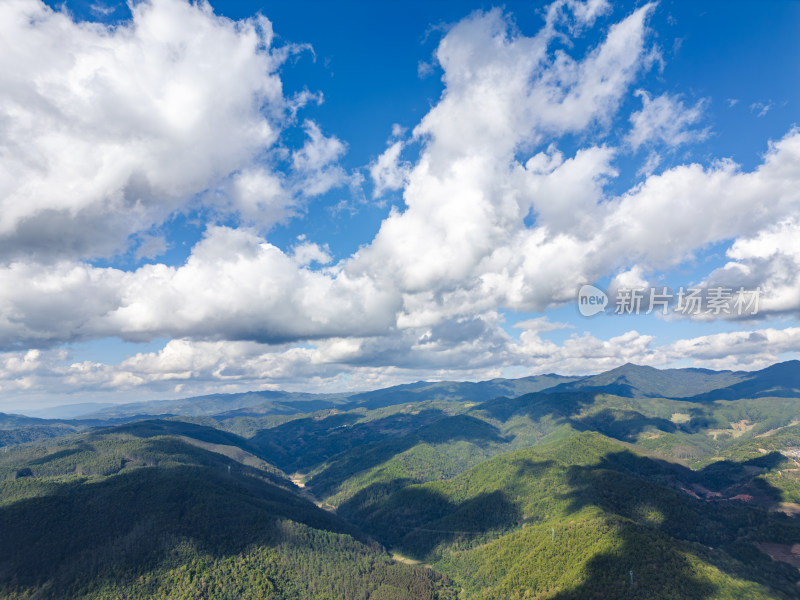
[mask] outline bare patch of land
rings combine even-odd
[[[793,544],[793,545],[764,542],[754,544],[762,551],[767,554],[774,560],[788,563],[800,570],[800,544]]]

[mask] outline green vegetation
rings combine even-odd
[[[792,548],[800,543],[800,395],[793,362],[752,374],[690,370],[661,371],[630,365],[590,378],[542,377],[474,383],[421,383],[347,396],[263,392],[161,403],[160,408],[182,413],[159,419],[132,419],[119,407],[108,412],[130,422],[52,421],[0,414],[0,562],[0,598],[349,598],[370,600],[408,598],[543,598],[561,600],[576,598],[798,598],[800,557]]]
[[[427,569],[396,563],[379,547],[362,536],[350,525],[301,497],[276,468],[248,466],[163,432],[175,428],[173,423],[145,422],[64,440],[57,446],[30,447],[3,454],[0,469],[0,597],[7,598],[331,598],[448,598],[446,579]],[[194,436],[231,442],[236,438],[224,432],[193,427]]]
[[[678,490],[696,479],[710,485],[723,478],[716,468],[704,473],[654,461],[594,433],[583,433],[558,442],[498,456],[451,480],[407,486],[374,503],[357,497],[339,511],[403,554],[434,564],[477,598],[551,597],[592,598],[598,588],[617,598],[630,591],[629,573],[633,570],[639,597],[678,598],[795,597],[798,571],[757,552],[750,542],[766,540],[789,544],[800,539],[800,524],[787,516],[747,504],[698,500]]]

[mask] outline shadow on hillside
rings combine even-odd
[[[641,433],[649,429],[654,429],[673,434],[677,429],[676,425],[669,420],[655,417],[648,417],[636,410],[620,410],[604,409],[598,413],[580,418],[571,418],[565,419],[578,431],[596,431],[610,437],[629,442],[635,442]]]
[[[493,425],[479,419],[466,415],[445,416],[429,424],[403,432],[400,436],[388,439],[381,437],[374,441],[334,455],[322,471],[318,473],[310,480],[309,485],[315,494],[321,497],[328,495],[339,485],[350,478],[365,472],[422,443],[433,445],[464,441],[483,447],[489,444],[501,444],[507,441]],[[380,420],[375,424],[380,428]]]
[[[633,409],[616,409],[606,408],[594,414],[578,417],[582,411],[596,404],[597,393],[589,391],[579,392],[544,392],[529,394],[515,398],[497,398],[479,405],[476,410],[484,411],[489,417],[503,421],[507,421],[516,416],[528,416],[534,423],[549,417],[557,425],[568,424],[578,431],[597,431],[611,437],[625,441],[634,441],[640,433],[648,429],[655,429],[671,433],[676,431],[676,425],[669,420],[647,416]]]
[[[275,427],[258,431],[250,440],[252,444],[262,449],[270,462],[287,472],[307,471],[334,454],[364,443],[381,434],[376,422],[358,423],[362,415],[350,413],[341,413],[322,417],[311,417],[296,419]],[[426,414],[412,415],[397,415],[380,420],[388,430],[398,430],[413,426],[415,422],[424,423],[429,416],[426,410]]]
[[[536,421],[548,416],[554,418],[557,423],[564,423],[573,415],[579,412],[584,407],[590,405],[594,402],[594,394],[578,392],[566,393],[552,393],[538,392],[513,398],[499,397],[481,404],[473,409],[477,411],[484,411],[492,418],[502,421],[506,421],[516,415],[525,415]]]
[[[522,509],[509,498],[519,494],[513,484],[503,491],[497,490],[481,492],[460,502],[454,502],[429,485],[411,485],[407,479],[396,482],[374,484],[360,491],[340,507],[339,514],[349,517],[382,542],[422,561],[440,544],[472,544],[490,539],[521,524],[523,519]],[[555,463],[548,460],[537,462],[520,459],[517,466],[517,476],[537,478]]]
[[[349,534],[364,539],[353,527],[294,493],[265,481],[260,471],[234,462],[233,472],[228,471],[229,459],[175,440],[151,440],[133,451],[138,463],[161,457],[159,468],[134,468],[100,481],[71,480],[63,482],[41,481],[43,496],[23,498],[0,507],[0,588],[4,582],[25,587],[44,585],[65,591],[76,581],[92,581],[95,577],[147,572],[164,561],[175,560],[173,549],[178,542],[190,544],[200,555],[233,556],[246,551],[252,543],[268,546],[279,544],[286,536],[282,519],[288,519],[317,529]],[[26,489],[34,490],[38,478],[29,478]],[[177,464],[185,459],[196,464]]]
[[[766,511],[780,502],[781,492],[762,480],[753,480],[757,473],[751,468],[769,469],[784,460],[778,452],[759,458],[758,466],[751,461],[712,466],[697,472],[680,466],[622,451],[607,455],[595,465],[570,467],[568,473],[571,490],[566,496],[571,502],[570,513],[591,505],[601,507],[615,527],[620,544],[613,550],[594,556],[586,568],[585,581],[576,588],[557,595],[556,599],[589,598],[602,589],[604,598],[706,598],[715,596],[718,586],[713,574],[698,572],[682,550],[688,550],[724,572],[780,590],[790,595],[796,594],[797,570],[783,563],[776,563],[756,549],[751,542],[768,540],[783,543],[800,543],[800,522],[785,515]],[[759,496],[736,493],[758,488]],[[685,547],[675,546],[674,539],[686,542]],[[693,489],[706,495],[702,500]],[[723,549],[723,554],[711,548]]]
[[[29,461],[29,464],[34,465],[43,465],[47,463],[56,461],[87,451],[93,450],[91,445],[83,443],[79,443],[74,447],[54,452],[33,460]]]
[[[514,398],[499,397],[482,404],[474,409],[485,412],[489,417],[505,422],[516,416],[526,416],[536,423],[544,419],[551,419],[554,425],[569,425],[577,431],[595,431],[619,440],[633,443],[638,441],[642,433],[649,431],[658,431],[670,434],[679,433],[695,433],[715,425],[703,406],[681,408],[689,414],[688,421],[676,423],[664,418],[649,416],[629,406],[625,408],[604,408],[593,414],[578,416],[585,410],[597,404],[598,396],[606,394],[605,390],[601,392],[584,390],[579,392],[541,392],[529,394]],[[633,402],[638,400],[624,398]]]
[[[582,538],[577,543],[602,550],[588,559],[581,583],[554,596],[560,600],[579,598],[672,598],[703,599],[717,597],[724,575],[702,566],[691,556],[737,578],[761,583],[790,597],[796,597],[798,572],[788,565],[772,561],[751,543],[758,540],[785,544],[800,543],[800,520],[767,511],[781,501],[781,492],[757,477],[760,473],[780,466],[785,459],[776,452],[751,461],[719,463],[697,472],[669,461],[652,459],[624,450],[610,452],[590,464],[567,465],[561,461],[520,459],[498,475],[487,469],[448,485],[451,494],[440,493],[436,484],[406,486],[407,480],[372,485],[356,494],[339,511],[384,543],[411,557],[435,561],[438,546],[446,546],[450,552],[473,548],[521,526],[555,514],[554,542],[558,540],[559,528],[573,528],[572,515],[592,506],[602,510],[606,538]],[[569,547],[563,552],[580,557],[582,548]],[[462,501],[453,500],[465,492],[476,495]],[[520,587],[520,594],[532,592]]]
[[[413,413],[401,413],[374,420],[359,422],[360,415],[351,413],[335,414],[325,417],[312,417],[294,420],[276,427],[259,431],[249,442],[260,449],[264,459],[287,472],[307,472],[330,461],[327,469],[310,483],[318,494],[326,492],[334,477],[341,481],[381,463],[421,442],[435,444],[463,440],[481,444],[505,442],[495,427],[479,419],[465,415],[451,416],[441,410],[429,409]]]
[[[380,541],[414,558],[425,559],[438,545],[456,543],[460,541],[469,542],[495,536],[499,532],[506,531],[520,522],[522,517],[519,507],[508,499],[507,495],[500,491],[484,492],[458,503],[452,502],[439,492],[427,487],[411,486],[400,490],[392,498],[392,502],[381,507],[362,523],[365,530],[376,536]]]
[[[158,436],[181,435],[191,437],[200,441],[224,445],[233,445],[245,448],[252,446],[248,440],[238,435],[209,426],[176,420],[150,419],[148,420],[138,421],[95,430],[90,433],[89,439],[117,434],[125,434],[140,438],[149,438]]]

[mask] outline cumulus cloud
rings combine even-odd
[[[754,363],[796,348],[796,333],[761,330],[751,338],[708,337],[660,347],[654,337],[633,331],[604,340],[577,333],[558,345],[545,338],[556,325],[536,318],[525,322],[518,343],[502,329],[499,309],[538,312],[573,300],[578,285],[609,277],[614,285],[647,282],[656,271],[679,266],[708,245],[732,239],[727,266],[711,277],[771,287],[770,311],[791,311],[800,307],[796,215],[800,206],[800,132],[793,130],[770,145],[760,164],[747,172],[730,160],[674,166],[619,194],[607,190],[618,174],[611,126],[640,76],[659,58],[647,23],[655,5],[646,4],[611,26],[593,47],[577,53],[569,41],[610,12],[608,2],[560,0],[549,7],[540,33],[526,37],[500,9],[474,13],[450,28],[434,54],[442,72],[443,94],[407,137],[398,127],[388,147],[369,168],[376,194],[400,188],[405,203],[385,217],[376,236],[351,256],[335,263],[327,247],[304,240],[284,252],[264,236],[270,226],[302,213],[308,198],[354,181],[338,164],[348,146],[312,120],[302,121],[305,143],[295,150],[279,147],[279,133],[295,116],[298,101],[285,98],[276,70],[290,50],[273,49],[271,25],[263,17],[237,23],[215,16],[207,5],[161,0],[135,5],[133,21],[114,29],[75,21],[30,0],[13,0],[0,6],[0,56],[0,145],[0,204],[0,257],[0,332],[9,380],[31,387],[51,376],[72,389],[180,385],[215,381],[232,385],[351,382],[369,387],[416,374],[496,376],[503,367],[523,365],[535,371],[587,372],[631,361],[660,366],[687,356],[707,365],[748,359],[717,354],[727,340],[752,349]],[[79,258],[113,251],[135,234],[143,257],[164,252],[157,226],[166,216],[194,201],[228,215],[236,215],[243,227],[210,225],[183,265],[145,264],[129,271],[88,265]],[[702,102],[687,108],[679,96],[639,94],[644,107],[633,116],[629,143],[634,149],[660,143],[673,147],[701,139]],[[112,336],[131,341],[173,338],[160,352],[140,354],[116,365],[69,361],[57,352],[58,344]],[[566,141],[578,133],[578,147]]]
[[[323,265],[331,262],[332,258],[329,252],[327,245],[323,247],[317,244],[306,241],[295,246],[292,253],[293,257],[298,264],[304,266],[309,265],[315,262]]]
[[[222,199],[222,208],[232,203],[247,218],[261,224],[271,219],[255,218],[257,210],[277,220],[286,214],[287,192],[256,162],[276,145],[282,127],[307,97],[285,98],[277,70],[295,46],[273,47],[272,23],[260,16],[236,22],[217,16],[206,2],[192,4],[178,0],[154,0],[132,4],[132,20],[114,26],[74,21],[68,13],[53,10],[37,0],[9,0],[0,7],[0,258],[23,255],[91,257],[111,255],[125,245],[129,235],[150,228],[232,175],[235,180],[231,197]],[[293,159],[306,184],[300,192],[312,196],[335,186],[342,176],[331,164],[341,153],[341,142],[324,137],[313,123],[306,125],[310,141]]]
[[[313,121],[306,121],[303,126],[308,138],[302,148],[292,154],[292,168],[297,177],[295,185],[303,196],[307,197],[321,195],[333,188],[344,184],[348,179],[346,172],[337,162],[346,152],[346,147],[339,139],[333,136],[327,137],[323,134],[319,126]]]
[[[773,224],[768,225],[756,233],[738,238],[727,251],[726,255],[730,260],[722,267],[712,272],[702,283],[702,287],[731,289],[735,292],[740,288],[750,291],[760,290],[758,298],[758,312],[762,315],[785,314],[800,315],[800,220],[794,215]]]

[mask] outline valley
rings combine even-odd
[[[550,376],[517,381],[422,384],[324,400],[313,398],[288,409],[251,393],[252,405],[229,410],[228,398],[206,406],[203,414],[175,414],[185,402],[152,406],[114,407],[109,416],[47,421],[18,416],[0,416],[3,445],[0,459],[0,593],[3,598],[189,598],[598,598],[797,598],[800,584],[796,549],[800,543],[800,363],[790,361],[753,373],[662,371],[631,365],[584,379]]]

